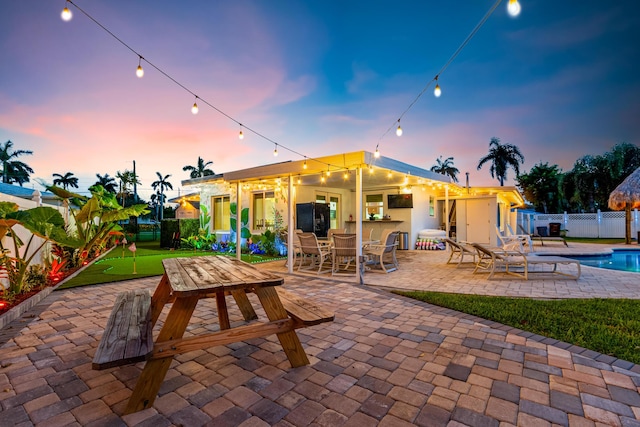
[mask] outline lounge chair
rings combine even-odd
[[[380,244],[372,244],[363,249],[363,254],[370,258],[369,266],[372,267],[378,266],[386,273],[396,270],[399,266],[396,256],[396,250],[398,243],[398,231],[390,230],[385,230],[381,237]],[[385,258],[391,258],[391,264],[385,264]]]
[[[464,261],[464,255],[471,256],[474,263],[476,263],[477,252],[474,248],[470,248],[465,245],[454,241],[448,238],[444,238],[443,240],[448,246],[450,250],[450,255],[447,261],[447,264],[454,262],[457,258],[457,265],[459,265]]]
[[[525,230],[521,224],[518,224],[518,228],[524,233],[528,234],[532,239],[538,239],[541,243],[543,247],[544,245],[544,241],[562,241],[565,246],[568,247],[568,244],[564,238],[560,236],[549,236],[545,234],[547,233],[542,234],[536,233],[529,233]]]
[[[355,260],[357,255],[356,238],[356,234],[333,234],[333,245],[331,249],[332,257],[332,275],[354,275],[358,273],[355,268],[356,264]],[[353,262],[353,268],[350,268]]]
[[[532,242],[530,235],[526,233],[524,234],[515,234],[510,224],[506,224],[506,226],[508,233],[509,237],[519,239],[522,243],[523,245],[527,245],[527,248],[528,246],[530,252],[533,252],[534,250]]]
[[[498,244],[503,250],[525,252],[524,246],[526,242],[522,238],[515,236],[508,236],[503,234],[497,225],[495,228]]]
[[[478,255],[478,259],[474,273],[481,269],[486,270],[490,272],[488,279],[492,278],[495,273],[497,267],[505,267],[505,273],[528,280],[530,272],[528,266],[544,265],[546,264],[553,265],[553,271],[540,271],[544,273],[558,274],[576,280],[580,277],[581,271],[580,262],[577,260],[555,256],[547,256],[527,255],[512,251],[496,251],[476,243],[470,243],[476,250]],[[577,268],[576,274],[571,274],[558,270],[558,265],[570,265],[575,264]],[[513,270],[513,268],[518,268],[518,270]]]
[[[300,248],[302,256],[303,257],[310,260],[310,265],[303,267],[303,259],[298,267],[298,271],[302,269],[309,270],[317,268],[317,274],[328,273],[332,270],[329,265],[325,270],[323,267],[326,261],[330,260],[331,254],[329,245],[320,245],[315,234],[313,233],[299,233],[298,235],[300,242]]]

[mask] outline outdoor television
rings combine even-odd
[[[413,201],[412,194],[390,194],[386,197],[388,197],[388,209],[405,208],[413,208]]]

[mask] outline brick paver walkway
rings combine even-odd
[[[117,293],[125,289],[155,289],[158,277],[54,292],[30,312],[0,331],[0,426],[46,425],[119,426],[279,425],[350,426],[386,425],[461,426],[640,425],[640,370],[637,365],[449,310],[399,297],[371,285],[383,287],[445,287],[468,282],[473,290],[484,288],[486,293],[507,293],[516,286],[533,296],[542,291],[549,298],[551,290],[591,292],[591,288],[617,295],[624,286],[639,288],[640,280],[629,273],[612,275],[586,268],[580,281],[529,280],[472,278],[468,267],[443,266],[440,253],[405,252],[400,271],[385,275],[367,274],[367,286],[328,276],[286,276],[285,287],[336,311],[336,321],[297,331],[312,363],[292,370],[275,336],[188,353],[175,359],[152,409],[120,417],[143,364],[139,364],[99,371],[91,370],[91,360]],[[200,303],[186,335],[215,327],[215,301],[210,300]],[[229,304],[232,322],[243,320],[233,303]],[[261,267],[282,271],[282,265],[272,264]]]

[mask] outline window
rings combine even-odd
[[[367,218],[365,219],[372,219],[372,214],[374,219],[383,219],[383,206],[384,208],[383,195],[381,194],[371,194],[366,196],[365,201],[365,210]]]
[[[212,197],[212,201],[211,205],[213,229],[218,230],[225,231],[230,230],[230,196],[216,196]]]
[[[272,228],[273,226],[275,204],[276,204],[275,196],[273,191],[266,191],[266,192],[253,193],[253,228],[259,230]]]
[[[435,200],[434,196],[429,196],[429,214],[431,217],[435,216]]]

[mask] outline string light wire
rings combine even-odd
[[[252,128],[245,125],[219,108],[209,102],[205,99],[196,95],[193,91],[170,75],[158,66],[144,57],[128,44],[103,25],[87,12],[76,4],[71,0],[66,0],[65,7],[65,13],[71,14],[66,5],[71,4],[79,11],[122,45],[139,57],[139,66],[141,69],[141,62],[143,61],[162,75],[184,90],[192,95],[203,104],[208,106],[218,113],[259,137],[276,145],[276,151],[278,146],[294,154],[304,158],[306,164],[307,156],[293,149],[279,143]],[[417,102],[427,90],[433,81],[437,79],[448,67],[475,35],[493,13],[503,0],[497,0],[493,5],[454,53],[444,65],[432,80],[430,80],[398,118],[380,137],[375,150],[375,158],[379,157],[379,149],[380,141],[397,125],[404,116]],[[331,165],[316,159],[312,160],[327,165],[329,171]]]

